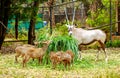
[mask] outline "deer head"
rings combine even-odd
[[[69,35],[72,35],[73,31],[72,31],[74,27],[73,22],[74,22],[75,12],[75,7],[74,10],[73,15],[72,24],[70,24],[68,18],[67,14],[67,10],[65,8],[65,13],[67,21],[67,24],[66,25],[68,28]]]

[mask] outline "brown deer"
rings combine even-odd
[[[49,54],[50,58],[50,59],[52,63],[53,68],[56,68],[56,64],[57,65],[61,63],[61,60],[63,52],[59,51],[60,52],[50,52],[50,56]]]
[[[39,60],[39,63],[42,63],[42,60],[45,53],[50,43],[50,41],[46,41],[45,43],[44,41],[43,47],[39,48],[29,48],[25,53],[23,59],[23,68],[27,62],[27,60],[28,62],[30,58],[37,59]]]
[[[51,52],[50,55],[50,59],[52,63],[54,69],[56,66],[56,65],[61,64],[61,63],[65,65],[64,66],[66,69],[68,65],[70,68],[70,64],[73,62],[74,56],[73,52],[71,50],[67,50],[66,52],[61,51],[55,52]]]
[[[35,46],[27,44],[22,45],[18,46],[15,48],[15,54],[16,52],[15,57],[15,63],[18,63],[18,59],[16,59],[20,56],[22,56],[23,57],[28,50],[34,48],[35,48]]]

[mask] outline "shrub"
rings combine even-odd
[[[116,39],[118,40],[115,40],[111,41],[113,42],[109,41],[106,43],[106,47],[120,47],[120,40]]]
[[[63,50],[61,51],[72,50],[74,53],[76,58],[78,54],[77,55],[78,49],[77,41],[73,38],[69,36],[57,36],[53,38],[51,43],[48,48],[48,52],[53,51],[59,51]]]
[[[61,26],[57,26],[57,28],[54,28],[52,32],[54,33],[51,35],[49,33],[49,29],[46,27],[42,28],[38,31],[37,32],[36,37],[37,35],[36,41],[40,42],[48,40],[52,41],[51,42],[48,48],[47,53],[48,54],[46,54],[44,59],[45,59],[49,58],[48,57],[49,52],[54,51],[56,52],[57,51],[63,50],[61,51],[72,50],[73,51],[75,55],[75,59],[76,59],[78,54],[77,55],[78,49],[77,40],[76,40],[72,37],[68,36],[68,34],[67,27],[63,25]],[[41,47],[42,45],[43,44],[39,44],[38,47]],[[46,62],[45,60],[43,61]]]

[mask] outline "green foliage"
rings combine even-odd
[[[56,26],[55,31],[56,32],[52,34],[54,35],[68,35],[68,30],[67,32],[68,29],[65,25],[65,24],[58,23]],[[55,34],[55,33],[56,33],[57,34]]]
[[[113,42],[109,41],[106,43],[106,47],[120,47],[120,40],[116,39],[118,40],[115,40],[111,41]]]
[[[65,25],[61,25],[59,22],[56,26],[57,27],[53,29],[52,32],[53,32],[51,36],[49,33],[50,33],[50,28],[49,30],[48,26],[45,27],[38,30],[36,30],[36,41],[40,41],[40,42],[48,40],[53,40],[51,39],[57,36],[58,36],[62,35],[60,36],[65,35],[67,36],[68,34],[67,27]]]
[[[27,40],[28,31],[24,28],[21,28],[20,32],[19,30],[18,33],[18,39],[23,40],[27,39],[25,40]],[[7,31],[7,35],[6,38],[10,38],[15,39],[15,30],[13,26],[12,28]]]
[[[89,14],[86,20],[87,24],[93,27],[99,26],[107,24],[109,24],[110,20],[110,12],[109,5],[110,7],[109,2],[109,0],[102,0],[102,3],[103,7],[95,9],[97,10],[95,11],[89,10],[88,13]],[[113,1],[112,4],[112,22],[115,22],[116,19],[115,16],[116,18],[115,13],[115,6]],[[109,31],[109,27],[110,26],[104,28],[105,31]],[[115,31],[115,26],[116,25],[112,26],[113,31]],[[114,10],[113,11],[113,9],[114,9]]]
[[[40,42],[45,41],[50,39],[49,33],[49,29],[47,27],[43,27],[45,28],[42,28],[38,30],[34,31],[36,32],[36,41],[39,41],[37,42],[41,41]]]
[[[48,52],[53,51],[61,51],[72,50],[77,58],[78,52],[78,48],[77,41],[73,38],[69,36],[57,36],[53,38],[51,43],[48,49]]]
[[[73,51],[76,57],[77,57],[78,48],[77,43],[77,41],[72,37],[68,36],[68,34],[67,27],[63,25],[62,27],[61,24],[57,24],[57,28],[55,28],[53,29],[53,33],[51,36],[49,33],[49,29],[46,27],[42,28],[38,31],[37,32],[37,36],[36,41],[40,42],[48,40],[52,41],[51,42],[51,43],[48,48],[48,52],[47,50],[48,53],[52,51],[59,51],[63,50],[61,51],[72,50]],[[41,45],[42,44],[39,44],[39,48]]]
[[[24,28],[23,28],[18,32],[18,34],[19,32],[18,37],[20,40],[25,40],[26,39],[27,41],[28,37],[27,38],[28,35],[28,31]]]

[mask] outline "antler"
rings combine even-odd
[[[67,21],[68,25],[70,25],[69,22],[67,13],[67,9],[65,8],[64,8]]]
[[[74,20],[75,16],[75,12],[76,8],[74,8],[73,14],[72,25],[73,25]]]
[[[67,21],[68,25],[70,25],[68,18],[67,11],[67,10],[68,9],[64,8]],[[76,8],[74,8],[73,14],[72,25],[73,27],[73,24],[75,16],[75,12]]]

